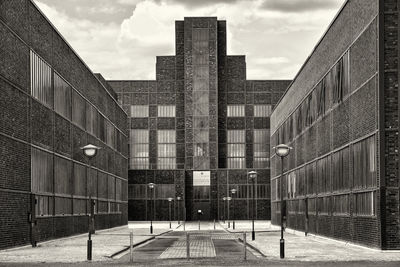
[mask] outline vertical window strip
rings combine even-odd
[[[131,105],[131,117],[134,118],[142,118],[149,117],[149,106],[147,105]]]
[[[253,154],[254,158],[254,168],[268,168],[269,166],[269,130],[267,129],[255,129],[253,134],[254,136]]]
[[[149,169],[149,130],[143,130],[131,129],[130,134],[130,169]]]
[[[158,130],[157,143],[158,141],[157,152],[158,156],[157,163],[157,168],[160,169],[175,169],[176,167],[176,131],[174,130]]]
[[[228,105],[227,108],[227,116],[230,117],[244,117],[245,115],[245,105]]]
[[[272,105],[254,105],[254,117],[270,117],[272,110]]]
[[[31,84],[31,95],[45,105],[52,108],[53,106],[53,97],[52,86],[51,82],[52,70],[50,66],[35,53],[31,49],[30,54],[30,62]]]
[[[176,109],[175,105],[159,105],[158,108],[158,117],[175,117],[176,115]]]
[[[238,169],[242,169],[245,168],[245,130],[228,130],[227,135],[227,162],[228,168]]]

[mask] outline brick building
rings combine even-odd
[[[97,229],[127,224],[127,167],[128,163],[127,136],[127,115],[118,104],[115,93],[99,74],[94,75],[31,0],[8,1],[0,0],[0,186],[0,248],[26,244],[33,241],[38,241],[86,232],[88,228],[88,201],[90,196],[96,201],[95,212],[95,224]],[[80,148],[89,143],[102,147],[97,156],[92,161],[91,170]]]
[[[399,212],[399,93],[398,45],[399,1],[391,0],[348,0],[343,6],[275,108],[271,116],[271,146],[281,143],[287,143],[294,148],[284,162],[284,177],[280,182],[281,168],[280,159],[271,152],[272,222],[277,225],[280,221],[280,210],[281,196],[286,202],[287,227],[383,249],[400,249]],[[283,184],[283,195],[279,195],[281,181]]]
[[[271,110],[291,81],[254,81],[246,80],[246,67],[245,56],[229,56],[226,52],[226,21],[220,21],[215,17],[189,17],[175,23],[176,33],[176,56],[158,56],[156,64],[156,81],[107,81],[118,94],[120,102],[130,117],[130,142],[129,185],[129,220],[136,220],[168,220],[169,198],[175,199],[172,203],[173,219],[180,219],[195,220],[199,209],[203,211],[202,219],[209,220],[227,218],[246,219],[253,217],[252,187],[247,175],[248,171],[255,169],[258,173],[256,185],[255,219],[270,219],[269,118]],[[232,188],[239,190],[235,196],[235,208],[228,208],[228,203],[223,201],[223,197],[229,196]],[[156,183],[154,191],[148,188],[147,183]],[[183,201],[177,201],[176,197],[181,197]]]

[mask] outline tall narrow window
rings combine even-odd
[[[158,139],[157,137],[158,145],[158,155],[157,168],[160,169],[175,169],[176,167],[176,131],[174,130],[159,130],[158,133]]]
[[[84,129],[85,129],[86,123],[86,114],[85,116],[86,108],[86,103],[83,97],[80,96],[77,92],[73,91],[72,96],[72,101],[73,105],[72,112],[72,121],[79,126]]]
[[[32,192],[37,193],[43,192],[52,193],[53,191],[53,155],[51,154],[35,148],[32,148],[31,155],[31,170]]]
[[[362,193],[358,193],[354,195],[355,203],[355,209],[354,214],[358,216],[373,216],[376,214],[375,207],[375,201],[374,192],[366,192]]]
[[[333,190],[336,191],[340,191],[344,190],[349,189],[349,147],[348,147],[336,152],[332,155],[332,178]]]
[[[270,105],[255,105],[254,108],[254,117],[270,117],[272,109],[272,106]]]
[[[95,136],[98,136],[98,120],[99,114],[95,107],[92,105],[88,103],[87,102],[86,109],[86,128],[88,132]]]
[[[269,167],[269,130],[267,129],[263,129],[261,130],[254,130],[254,168],[265,168]]]
[[[176,115],[176,110],[175,105],[159,105],[158,108],[158,117],[175,117]]]
[[[372,136],[353,145],[353,174],[354,180],[353,186],[356,188],[368,188],[376,186],[376,153],[375,136]]]
[[[149,130],[143,130],[131,129],[130,136],[130,169],[149,169]]]
[[[49,107],[53,108],[53,102],[52,79],[52,71],[50,66],[35,53],[32,51],[30,51],[30,63],[31,85],[31,95],[42,103]]]
[[[227,108],[227,116],[230,117],[244,117],[245,115],[245,105],[228,105]]]
[[[115,146],[115,129],[111,122],[107,120],[106,123],[106,142],[108,146],[113,147]]]
[[[148,117],[149,115],[149,106],[147,105],[131,105],[130,112],[131,117],[134,118],[141,118]]]
[[[228,168],[238,169],[242,169],[245,168],[245,130],[228,130],[227,134],[227,153],[228,151],[227,158]]]
[[[71,92],[72,88],[56,73],[54,73],[54,110],[58,113],[66,118],[71,119]]]

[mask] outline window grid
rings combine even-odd
[[[228,130],[227,133],[227,162],[228,168],[237,169],[241,169],[245,168],[245,130]]]
[[[131,129],[130,134],[130,169],[149,169],[149,130],[143,130]]]
[[[228,105],[227,108],[227,116],[230,117],[244,117],[245,115],[245,105]]]
[[[254,159],[254,168],[268,168],[269,166],[269,131],[268,129],[264,129],[260,130],[256,129],[254,131],[254,143],[253,147],[254,153],[253,151]]]
[[[254,105],[254,117],[270,117],[272,110],[272,105]]]
[[[175,117],[176,115],[176,109],[175,105],[159,105],[158,108],[158,117]]]
[[[130,108],[130,114],[132,118],[142,118],[149,117],[149,106],[147,105],[131,105]]]
[[[157,139],[158,143],[158,147],[157,154],[158,152],[157,167],[159,169],[175,169],[176,167],[176,131],[174,130],[158,130],[158,134]]]
[[[45,105],[53,108],[53,102],[52,79],[52,72],[51,67],[34,52],[30,50],[30,61],[31,83],[31,95]]]

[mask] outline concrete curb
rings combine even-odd
[[[133,244],[132,248],[134,248],[143,244],[149,241],[154,239],[159,236],[172,232],[174,230],[168,230],[168,231],[155,235],[152,236],[137,243]],[[120,254],[124,252],[125,252],[130,249],[130,246],[127,246],[127,247],[117,252],[116,252],[109,256],[105,256],[111,259]]]

